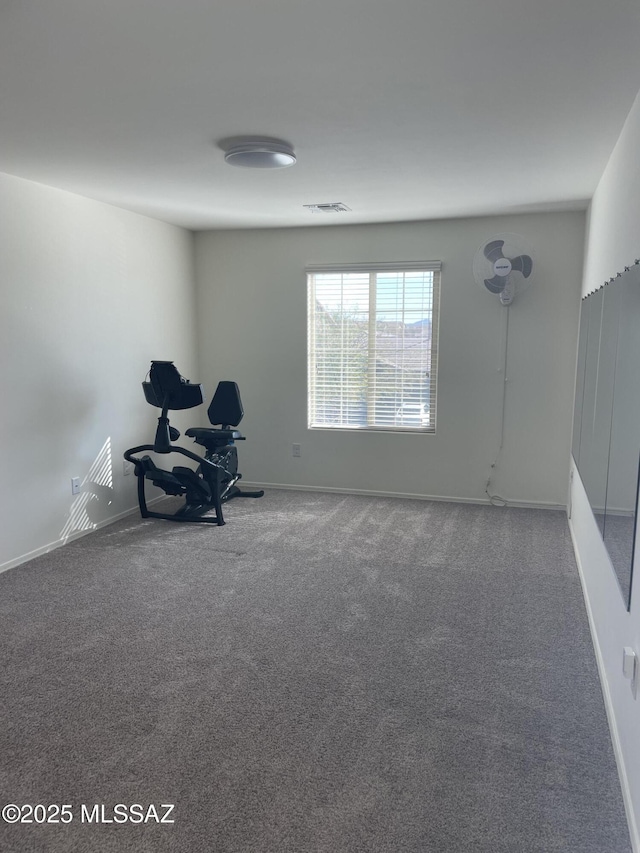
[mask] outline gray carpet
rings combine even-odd
[[[223,528],[128,518],[0,576],[1,691],[0,736],[0,804],[71,804],[72,823],[0,825],[1,851],[189,853],[630,853],[629,838],[581,591],[565,516],[559,512],[271,490],[260,500],[229,503]],[[112,819],[115,804],[158,805],[174,803],[173,824],[142,823],[83,823],[81,806],[98,803]]]

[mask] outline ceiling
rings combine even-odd
[[[367,0],[5,0],[0,0],[0,171],[85,195],[192,229],[288,226],[398,221],[586,207],[640,87],[640,4],[635,0]],[[237,169],[225,164],[219,140],[245,134],[279,137],[293,145],[299,162],[293,167],[271,171]],[[351,212],[311,214],[302,205],[342,201]]]

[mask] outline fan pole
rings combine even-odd
[[[507,369],[510,306],[510,305],[505,304],[504,343],[502,357],[502,364],[500,370],[503,379],[502,383],[501,416],[500,441],[494,462],[491,466],[491,470],[485,486],[485,491],[492,505],[502,506],[506,506],[507,502],[504,498],[496,494],[491,494],[490,487],[493,473],[495,469],[503,447],[505,428],[506,397]]]
[[[500,441],[498,451],[499,454],[503,446],[505,427],[506,396],[507,370],[508,344],[509,330],[510,305],[506,304],[506,310],[504,346],[502,372],[503,378],[501,412],[501,424]]]

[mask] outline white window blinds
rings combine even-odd
[[[308,398],[309,426],[313,428],[372,429],[435,432],[436,415],[438,307],[439,303],[440,263],[431,261],[408,264],[356,265],[308,268]]]

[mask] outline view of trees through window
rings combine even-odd
[[[320,427],[410,429],[433,431],[435,422],[435,376],[436,358],[434,286],[437,272],[433,270],[386,271],[380,272],[338,272],[314,273],[309,276],[309,390],[310,426]]]

